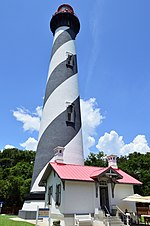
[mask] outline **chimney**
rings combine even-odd
[[[111,167],[115,169],[118,169],[117,162],[117,155],[112,155],[114,154],[107,156],[108,163],[108,167]]]
[[[65,148],[60,146],[57,146],[54,150],[54,158],[55,162],[59,163],[63,163],[63,153]]]

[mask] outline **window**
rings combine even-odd
[[[98,198],[98,185],[99,184],[95,183],[96,194],[96,198]]]
[[[61,203],[61,184],[57,184],[59,185],[56,185],[56,205],[58,205],[58,207]]]
[[[70,104],[69,106],[68,104],[67,111],[67,122],[69,122],[74,123],[75,121],[75,109],[74,104]]]
[[[99,182],[100,186],[107,186],[107,182],[102,180]]]
[[[53,190],[53,186],[50,186],[48,189],[48,205],[51,205],[52,203],[52,198]]]
[[[74,59],[73,54],[69,53],[67,53],[67,61],[66,65],[69,67],[73,67],[74,65]]]

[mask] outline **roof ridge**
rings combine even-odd
[[[97,168],[99,169],[97,170],[106,168],[108,167],[96,166],[90,166],[86,165],[74,164],[62,163],[54,162],[50,162],[50,164],[53,163],[51,164],[61,165],[74,166],[88,167],[93,168]]]

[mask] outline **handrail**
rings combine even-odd
[[[105,213],[106,218],[104,218],[104,222],[105,226],[110,226],[110,216],[111,216],[109,211],[107,207],[105,205],[104,208],[105,210],[103,211],[107,211]]]
[[[122,211],[124,210],[121,210],[116,204],[116,208],[125,216],[127,215]]]
[[[104,207],[108,214],[110,214],[110,213],[107,207],[105,205]]]
[[[126,219],[126,225],[129,226],[130,226],[130,213],[124,213],[116,204],[116,208],[123,214],[123,218]],[[124,221],[124,220],[123,219],[123,221]]]

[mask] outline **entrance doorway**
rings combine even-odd
[[[102,209],[106,212],[107,212],[106,209],[106,207],[109,212],[109,201],[108,190],[108,186],[100,186],[100,201],[101,209]]]

